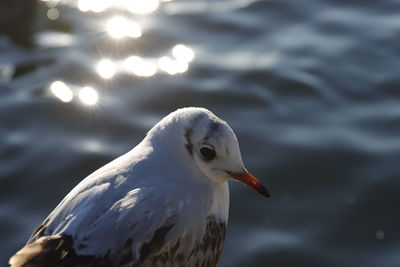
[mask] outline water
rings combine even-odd
[[[0,241],[0,261],[3,266],[10,255],[22,246],[32,231],[79,181],[96,169],[137,144],[152,125],[171,111],[183,106],[205,106],[229,122],[239,137],[245,165],[266,184],[274,198],[266,200],[239,184],[231,184],[231,209],[227,238],[219,266],[346,266],[383,267],[400,266],[399,164],[400,150],[400,31],[399,2],[394,0],[344,1],[313,0],[295,1],[262,0],[186,1],[160,2],[158,9],[145,15],[133,14],[122,7],[106,9],[102,12],[83,12],[76,7],[76,3],[36,2],[36,15],[31,21],[24,19],[9,37],[0,37]],[[141,36],[114,39],[106,30],[107,21],[119,13],[138,23]],[[193,49],[195,60],[183,59],[179,63],[171,53],[177,43]],[[100,72],[106,79],[96,71],[96,64],[102,59],[111,59]],[[3,16],[0,29],[4,33],[11,20]],[[133,54],[142,58],[136,58],[127,66],[124,60]],[[50,89],[54,81],[64,82],[55,91]],[[92,87],[91,92],[80,95],[84,86]],[[9,14],[8,9],[2,4],[0,13]],[[130,34],[117,28],[117,35]]]

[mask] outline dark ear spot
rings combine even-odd
[[[193,145],[191,139],[193,132],[193,130],[191,129],[187,129],[184,136],[185,136],[186,140],[186,142],[185,146],[191,156],[193,153]]]
[[[193,144],[192,142],[193,128],[197,123],[200,120],[206,115],[204,114],[200,114],[191,120],[189,124],[190,125],[186,130],[184,135],[186,139],[186,143],[185,146],[188,151],[190,155],[193,155]]]
[[[208,127],[208,130],[203,140],[206,141],[212,136],[214,135],[219,127],[219,123],[214,121],[210,122],[210,123]]]

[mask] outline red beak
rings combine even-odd
[[[241,173],[235,173],[227,171],[226,171],[233,179],[238,181],[248,186],[254,190],[268,198],[272,197],[271,196],[270,194],[261,182],[251,174],[245,170]]]

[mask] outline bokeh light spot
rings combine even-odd
[[[127,58],[124,62],[124,66],[126,70],[133,73],[138,76],[148,77],[152,76],[156,73],[157,69],[157,67],[154,63],[147,61],[146,61],[141,58],[137,56],[132,56]]]
[[[97,13],[105,11],[108,8],[113,5],[113,0],[79,0],[77,4],[79,10],[83,12],[92,11]]]
[[[166,72],[171,75],[174,75],[180,73],[186,72],[188,69],[188,63],[182,60],[174,60],[169,57],[165,56],[164,56],[160,58],[158,62],[158,67],[162,70]]]
[[[182,44],[177,44],[172,50],[172,54],[173,54],[175,58],[188,62],[192,61],[194,58],[194,53],[192,49]]]
[[[107,79],[111,78],[115,75],[116,71],[116,67],[114,63],[111,60],[107,59],[103,59],[97,64],[96,69],[98,74],[105,79]]]
[[[47,15],[48,19],[53,20],[57,20],[59,18],[60,14],[57,8],[51,8],[47,11]]]
[[[123,17],[114,17],[107,22],[106,29],[109,34],[114,38],[121,38],[126,37],[137,38],[141,36],[142,34],[140,26],[136,23],[129,20]]]
[[[147,14],[153,12],[157,9],[159,5],[159,1],[157,0],[124,0],[120,2],[125,7],[131,12],[137,14]]]
[[[89,0],[79,0],[77,4],[78,7],[81,12],[87,12],[91,10],[91,2],[93,1]]]
[[[87,105],[93,105],[97,103],[98,101],[98,94],[96,90],[91,87],[87,87],[89,86],[85,87],[84,87],[80,90],[79,97],[82,102]]]
[[[63,102],[70,102],[73,98],[73,93],[71,89],[63,82],[61,81],[55,81],[50,85],[50,89],[53,94]]]

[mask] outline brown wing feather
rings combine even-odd
[[[78,255],[74,249],[72,237],[67,235],[59,236],[44,236],[45,224],[41,226],[34,232],[27,245],[10,258],[9,264],[13,267],[53,267],[57,266],[61,267],[78,266],[119,266],[123,265],[142,266],[205,266],[209,267],[216,266],[218,260],[223,246],[226,228],[226,223],[213,217],[208,217],[207,221],[206,232],[203,238],[197,242],[189,255],[182,254],[180,247],[179,240],[173,247],[167,247],[165,243],[165,238],[168,232],[173,226],[163,227],[156,231],[151,241],[143,245],[140,251],[140,259],[133,258],[130,247],[133,241],[132,238],[128,238],[124,247],[118,255],[106,255],[100,258],[90,255]]]
[[[197,241],[193,249],[189,255],[184,255],[181,253],[179,241],[172,247],[167,249],[163,243],[166,233],[165,231],[170,229],[164,229],[159,232],[159,236],[155,235],[151,242],[142,247],[140,266],[204,266],[211,267],[216,266],[223,247],[226,229],[226,223],[213,217],[208,217],[207,220],[206,232],[204,236],[201,240]],[[144,247],[157,247],[158,249],[149,251],[144,254],[142,253],[148,250]]]
[[[24,247],[13,256],[11,258],[9,262],[11,266],[16,267],[22,267],[57,266],[66,259],[69,254],[71,250],[72,241],[69,237],[55,236],[44,236],[29,244]]]
[[[107,257],[99,258],[89,255],[77,255],[73,247],[73,241],[72,237],[67,235],[62,236],[56,235],[58,236],[43,236],[30,243],[25,246],[9,259],[9,264],[13,267],[57,267],[96,266],[113,266],[112,262]]]

